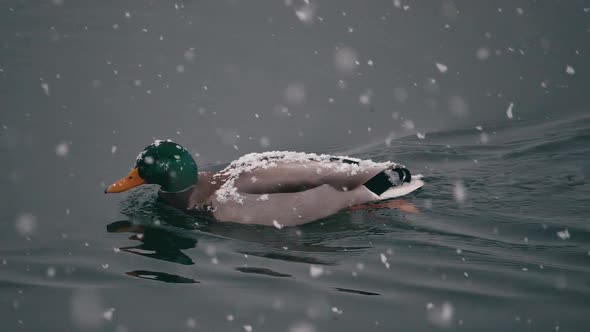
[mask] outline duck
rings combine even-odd
[[[120,193],[145,184],[159,185],[158,195],[165,203],[189,213],[201,213],[209,215],[216,221],[273,226],[278,228],[302,225],[327,217],[342,210],[368,203],[405,195],[424,185],[420,179],[412,176],[408,169],[391,161],[380,162],[343,156],[287,151],[273,151],[247,154],[232,162],[219,172],[199,172],[197,165],[187,149],[171,140],[156,140],[140,152],[131,171],[124,177],[106,188],[104,193]]]

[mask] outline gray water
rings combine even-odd
[[[399,1],[362,1],[265,1],[18,1],[0,1],[0,331],[359,331],[489,330],[586,331],[590,326],[590,228],[589,223],[590,117],[588,110],[590,1]],[[216,170],[243,154],[256,151],[287,150],[343,154],[380,161],[393,160],[424,176],[425,187],[403,198],[421,211],[416,214],[386,208],[346,211],[303,227],[279,229],[212,222],[165,207],[156,198],[156,188],[145,186],[127,194],[104,196],[103,187],[127,173],[137,153],[155,138],[172,138],[193,153],[201,170]]]

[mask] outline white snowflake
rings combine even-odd
[[[436,66],[438,70],[442,73],[446,73],[448,70],[448,69],[447,65],[437,62],[436,61]]]

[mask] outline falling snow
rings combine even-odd
[[[43,83],[42,82],[41,87],[45,95],[49,96],[50,94],[50,88],[48,83]]]
[[[56,271],[55,267],[50,266],[49,268],[48,266],[46,273],[47,277],[52,278],[56,276]]]
[[[68,155],[69,151],[69,146],[67,143],[63,142],[62,142],[55,146],[55,152],[57,156],[64,157]]]
[[[371,101],[373,94],[371,90],[368,90],[359,96],[359,103],[363,105],[368,105],[372,102]]]
[[[479,60],[484,61],[490,58],[491,53],[489,49],[484,47],[483,47],[476,49],[476,56]]]
[[[273,226],[278,229],[280,230],[281,229],[285,226],[281,224],[276,220],[273,220]]]
[[[456,201],[461,203],[465,201],[466,197],[466,190],[464,185],[462,181],[456,181],[454,185],[453,192],[453,196]]]
[[[17,217],[15,224],[16,229],[18,233],[23,236],[28,236],[32,235],[35,231],[37,227],[37,219],[33,214],[29,213],[23,213]]]
[[[390,265],[388,261],[387,256],[383,253],[380,254],[380,259],[383,264],[384,264],[387,269],[391,268],[390,267]]]
[[[295,14],[300,21],[306,24],[311,24],[313,23],[315,19],[316,7],[308,1],[306,1],[302,6],[296,9],[295,10]]]
[[[103,318],[108,321],[112,321],[115,309],[113,308],[109,308],[109,309],[103,312]]]
[[[259,138],[259,143],[262,148],[268,148],[270,145],[270,139],[268,137],[264,136],[263,136]]]
[[[452,323],[453,318],[455,313],[455,307],[449,302],[443,302],[440,306],[433,304],[429,303],[427,307],[427,316],[430,322],[439,327],[443,327],[444,328],[449,327]]]
[[[413,130],[415,129],[415,125],[413,121],[409,119],[405,119],[402,125],[402,127],[403,127],[408,130]]]
[[[437,61],[436,65],[437,69],[442,73],[446,73],[448,71],[448,67],[445,64],[439,63]]]
[[[337,307],[332,307],[331,310],[332,312],[340,315],[343,314],[343,310],[342,310]]]
[[[313,278],[317,278],[324,274],[324,269],[322,266],[314,265],[310,265],[310,270],[309,272],[311,277]]]
[[[569,232],[567,228],[562,231],[558,231],[557,234],[558,237],[563,240],[567,240],[571,237]]]
[[[514,103],[512,102],[510,102],[508,107],[506,111],[507,118],[509,119],[513,119],[513,111]]]

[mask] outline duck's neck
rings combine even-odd
[[[214,173],[210,172],[198,172],[198,180],[195,185],[181,192],[167,192],[160,190],[159,195],[166,203],[184,211],[194,209],[203,210],[211,204],[211,197],[220,186],[225,182],[223,178],[214,177]]]
[[[186,210],[188,206],[191,196],[196,186],[196,184],[186,189],[178,192],[168,192],[160,190],[157,195],[168,204],[174,207],[182,210]]]

